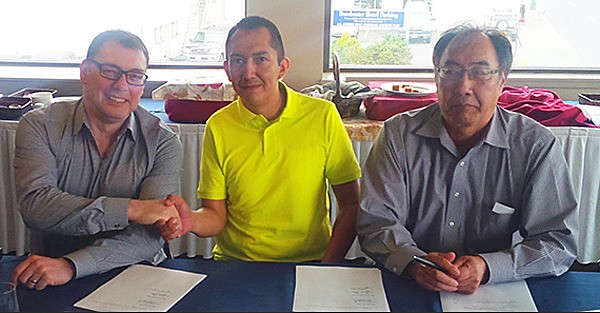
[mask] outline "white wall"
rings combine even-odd
[[[284,80],[289,85],[293,88],[298,89],[321,82],[323,69],[323,57],[325,9],[323,0],[280,0],[276,1],[270,0],[250,0],[246,2],[247,15],[259,15],[269,19],[275,23],[280,30],[286,51],[286,55],[291,59],[291,68]]]

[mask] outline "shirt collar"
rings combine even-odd
[[[78,102],[75,112],[74,121],[74,129],[73,135],[80,133],[84,125],[91,133],[91,128],[88,121],[83,104],[83,97]],[[136,127],[137,119],[134,113],[131,113],[126,122],[126,126],[124,127],[119,135],[119,137],[125,133],[129,133],[132,140],[136,142],[137,134]]]
[[[82,98],[77,101],[74,119],[74,124],[73,135],[75,135],[81,131],[83,125],[86,124],[85,111],[84,107],[83,106]],[[89,129],[88,125],[86,127]]]
[[[259,114],[256,114],[247,109],[243,103],[242,99],[238,96],[235,105],[241,120],[244,125],[254,128],[262,129],[282,119],[294,118],[299,115],[299,106],[298,95],[294,92],[284,83],[280,81],[279,84],[279,89],[283,88],[286,93],[286,101],[284,109],[278,118],[272,122],[270,122],[263,116]]]
[[[284,83],[280,81],[279,84],[280,88],[284,88],[286,92],[286,104],[284,109],[280,117],[285,118],[294,118],[300,115],[299,95],[296,93]]]
[[[483,141],[488,143],[488,144],[502,148],[509,148],[508,131],[507,126],[507,122],[504,117],[502,113],[504,109],[497,105],[494,114],[490,123],[490,127]]]
[[[492,119],[490,122],[490,126],[484,137],[483,142],[502,148],[509,148],[507,127],[507,123],[502,113],[503,108],[496,106]],[[441,138],[446,132],[443,125],[439,104],[437,103],[422,113],[429,114],[423,117],[424,122],[415,129],[416,134],[427,137],[434,138]]]
[[[414,116],[418,114],[422,116],[421,120],[424,121],[415,127],[415,133],[418,135],[431,138],[440,138],[444,132],[442,120],[438,102],[422,109],[418,109],[404,113],[409,115]]]

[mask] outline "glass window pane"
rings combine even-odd
[[[139,36],[148,47],[151,63],[202,64],[209,64],[214,61],[194,56],[209,53],[218,55],[224,48],[214,40],[199,43],[192,40],[201,30],[218,28],[227,30],[244,16],[245,8],[245,0],[105,0],[97,2],[64,0],[21,0],[3,2],[3,16],[0,20],[0,43],[0,61],[10,61],[71,62],[78,63],[84,58],[91,40],[99,33],[105,30],[118,28],[127,30]],[[217,36],[217,32],[210,35]],[[215,61],[221,59],[217,56]]]
[[[482,25],[493,26],[503,29],[513,45],[514,53],[513,68],[530,69],[565,69],[569,68],[582,69],[600,68],[600,59],[598,55],[600,41],[596,40],[596,35],[600,33],[600,21],[596,15],[600,10],[600,1],[593,0],[408,0],[331,0],[330,29],[330,50],[337,51],[340,56],[340,62],[348,66],[359,66],[363,65],[400,67],[431,67],[431,57],[434,45],[443,31],[462,21],[472,21]]]

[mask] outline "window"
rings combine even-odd
[[[400,19],[398,12],[405,12],[404,0],[310,0],[278,2],[271,0],[120,0],[86,1],[49,0],[3,1],[4,16],[0,21],[0,41],[0,93],[7,94],[25,87],[56,88],[59,96],[80,94],[79,72],[77,67],[94,35],[109,28],[125,28],[141,36],[150,49],[151,61],[145,97],[150,97],[151,90],[168,80],[205,76],[220,76],[224,75],[217,51],[222,49],[215,44],[206,55],[190,39],[195,38],[200,30],[208,32],[222,31],[220,24],[233,24],[246,15],[262,15],[276,22],[282,32],[287,54],[292,58],[292,67],[285,79],[289,86],[299,90],[305,87],[333,79],[330,48],[338,37],[348,33],[345,40],[358,38],[361,49],[367,49],[369,42],[385,37],[386,28],[350,25],[357,21],[345,15],[345,24],[334,24],[334,11],[389,12],[382,16],[382,24],[390,23],[395,18]],[[535,0],[535,11],[531,7],[531,0],[523,0],[526,6],[525,23],[518,33],[521,43],[515,56],[515,68],[508,78],[511,85],[551,89],[566,99],[577,99],[579,93],[597,93],[600,85],[600,58],[595,57],[598,51],[596,35],[600,33],[600,22],[592,13],[600,11],[600,0]],[[480,7],[493,3],[502,4],[509,0],[414,0],[409,2],[425,2],[436,27],[429,45],[424,39],[414,38],[407,45],[411,60],[406,64],[386,64],[373,57],[359,62],[342,62],[342,79],[364,83],[376,80],[425,82],[433,81],[431,51],[440,31],[449,27],[452,18],[482,18]],[[527,24],[539,18],[555,30],[550,36],[542,32],[539,39],[535,28],[529,32],[536,41],[528,41],[527,45],[537,47],[529,52],[534,54],[526,60],[521,51],[525,50]],[[392,52],[393,58],[374,49],[385,48],[383,44],[369,48],[382,57],[397,59],[398,52]],[[162,42],[157,43],[160,25],[168,25]],[[584,66],[574,65],[575,61],[584,58],[573,54],[587,55]],[[558,31],[558,25],[571,25],[570,31]],[[540,61],[552,55],[551,61],[539,65]],[[195,25],[192,21],[203,21]],[[383,52],[390,53],[386,47]]]
[[[407,0],[331,0],[329,19],[329,50],[324,53],[329,56],[332,50],[338,52],[343,67],[352,68],[370,67],[400,69],[431,68],[431,57],[434,45],[442,32],[461,21],[469,20],[482,25],[495,26],[503,30],[513,45],[514,53],[513,69],[518,70],[538,71],[549,70],[556,72],[565,71],[591,71],[600,69],[600,57],[598,57],[597,36],[600,32],[600,21],[596,15],[600,10],[600,1],[594,0]]]
[[[184,56],[184,50],[188,50],[193,38],[204,29],[217,26],[229,28],[244,16],[245,8],[245,0],[171,0],[167,1],[151,0],[105,0],[96,2],[63,0],[21,0],[3,2],[3,16],[0,20],[0,43],[0,62],[9,62],[26,63],[30,62],[79,64],[84,57],[91,40],[101,31],[118,28],[127,30],[139,36],[148,47],[151,64],[163,64],[196,65],[215,64],[202,58],[191,58]],[[194,47],[199,51],[204,48],[201,44]]]

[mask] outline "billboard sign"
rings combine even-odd
[[[336,26],[370,27],[401,28],[404,26],[404,11],[367,10],[334,10],[333,19],[333,25]]]

